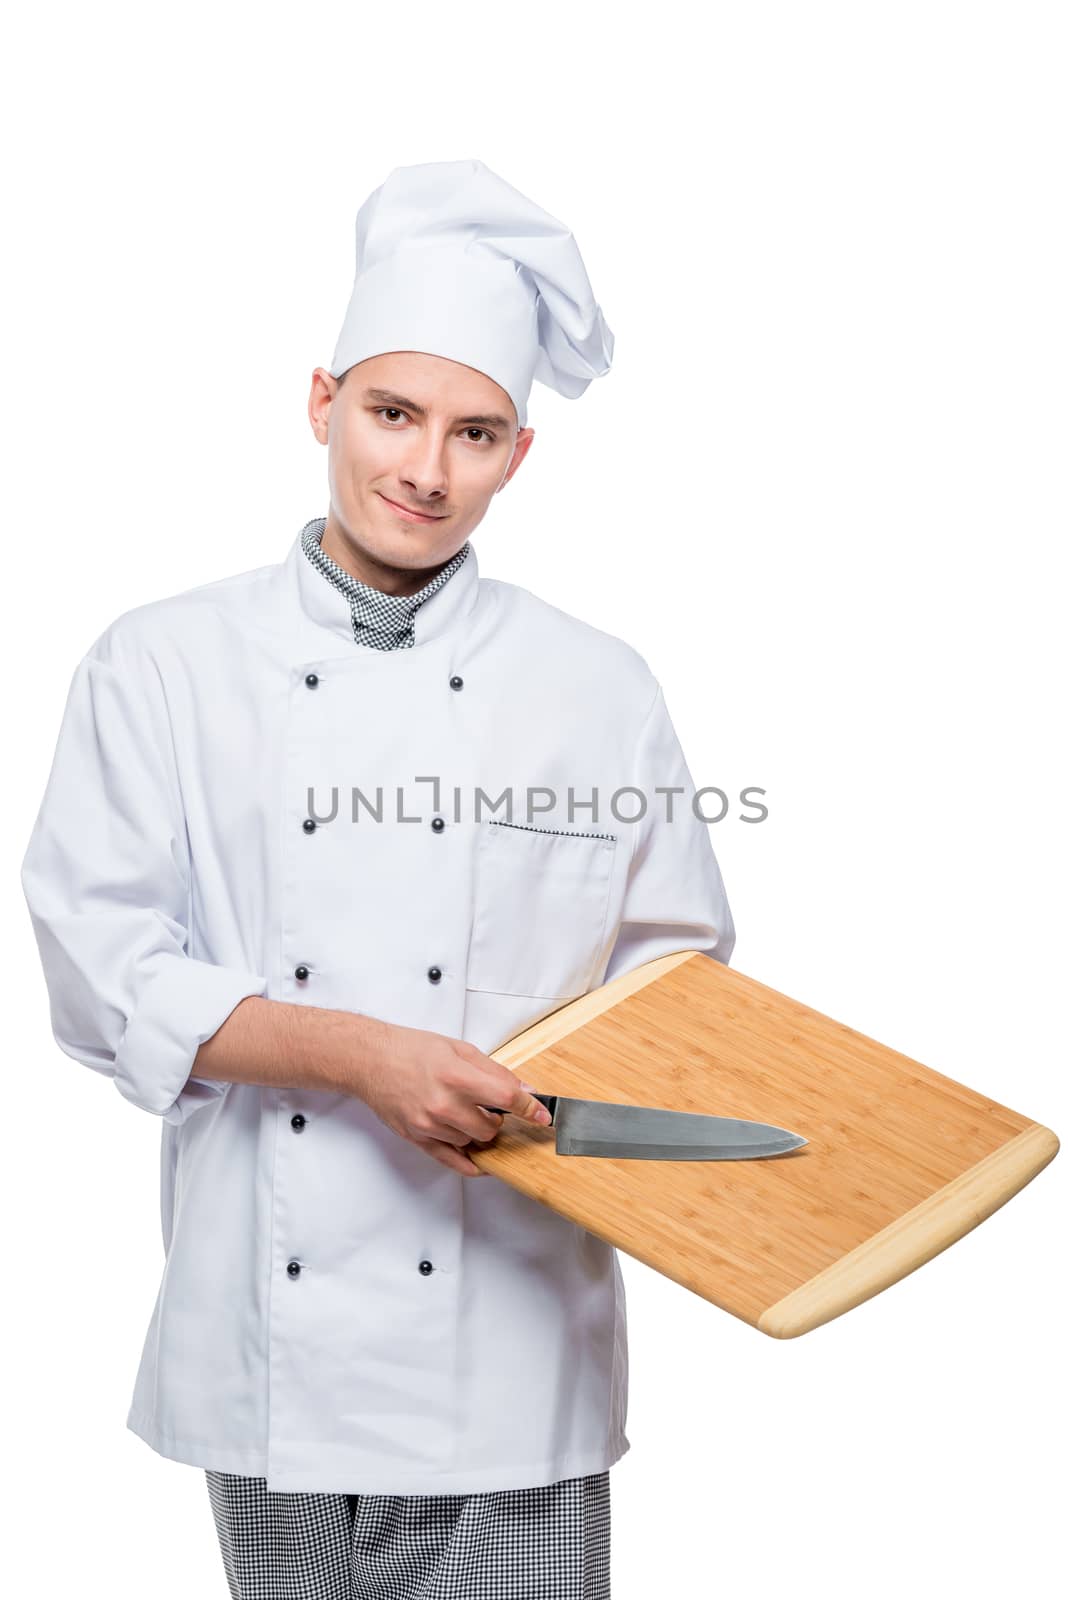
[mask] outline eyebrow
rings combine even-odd
[[[364,391],[364,399],[406,410],[424,418],[427,414],[426,408],[407,398],[391,391],[377,388],[369,388]],[[510,419],[498,414],[487,413],[453,418],[454,422],[467,426],[497,427],[506,431],[511,427]]]

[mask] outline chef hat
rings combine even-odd
[[[338,378],[353,364],[377,354],[399,350],[422,351],[463,363],[492,377],[513,399],[520,427],[526,426],[526,400],[534,377],[567,398],[581,396],[591,380],[609,370],[615,340],[594,297],[576,242],[568,228],[476,160],[435,162],[396,168],[364,202],[356,218],[356,278],[329,372]]]

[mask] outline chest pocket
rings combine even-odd
[[[604,937],[617,836],[490,821],[477,825],[473,913],[467,976],[467,989],[534,997],[571,998],[587,992]]]

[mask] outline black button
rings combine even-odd
[[[295,1260],[291,1260],[287,1265],[287,1273],[292,1278],[298,1277],[301,1271],[301,1263]]]
[[[443,830],[445,826],[444,819],[439,816],[435,816],[432,821],[431,826],[433,830],[439,832]]]
[[[308,833],[314,832],[317,826],[316,821],[312,818],[305,818],[302,824],[303,830]]]
[[[427,975],[430,981],[435,983],[439,982],[442,976],[442,972],[440,968],[436,966],[432,966],[428,971]]]
[[[306,674],[304,681],[307,687],[314,688],[318,685],[319,680],[317,674],[313,672]]]
[[[291,1118],[291,1125],[295,1131],[299,1132],[303,1130],[306,1124],[306,1120],[304,1115],[300,1113],[296,1113]]]
[[[299,980],[304,980],[308,978],[309,974],[309,968],[303,964],[297,966],[294,970],[294,976]]]
[[[449,680],[449,684],[452,689],[457,690],[462,689],[464,680],[460,675],[452,675]]]
[[[432,1262],[428,1260],[421,1260],[418,1269],[423,1276],[428,1275],[434,1270]]]

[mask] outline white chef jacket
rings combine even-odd
[[[693,782],[656,679],[635,649],[513,584],[479,577],[475,550],[415,614],[413,646],[386,652],[355,643],[348,600],[311,566],[296,537],[285,559],[131,609],[106,628],[74,671],[50,775],[21,869],[59,1046],[161,1121],[161,1214],[165,1260],[126,1424],[161,1455],[196,1466],[266,1478],[268,1491],[428,1494],[527,1488],[607,1469],[625,1453],[628,1368],[624,1287],[614,1247],[494,1177],[464,1178],[391,1131],[354,1095],[192,1077],[195,1052],[246,995],[347,1010],[472,1041],[486,1053],[567,1001],[660,955],[691,947],[728,962],[735,930],[706,824],[692,811]],[[677,786],[673,822],[657,786]]]

